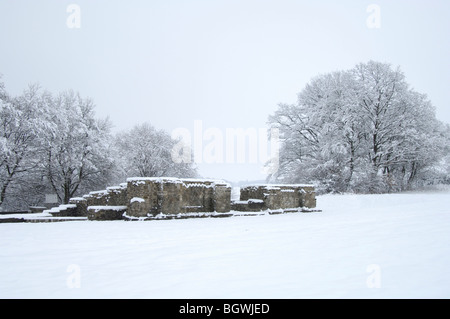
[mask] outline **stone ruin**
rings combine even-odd
[[[90,220],[147,220],[202,217],[225,217],[239,215],[271,214],[291,212],[314,212],[316,206],[315,191],[313,185],[251,185],[240,189],[240,199],[231,200],[231,184],[220,180],[167,178],[169,177],[136,177],[127,179],[127,183],[123,183],[118,186],[109,187],[105,190],[92,192],[84,196],[70,199],[70,203],[44,211],[54,216],[86,217]]]
[[[308,211],[305,209],[311,209],[316,207],[315,190],[313,185],[300,185],[296,184],[290,185],[270,185],[254,185],[241,188],[240,193],[240,200],[232,202],[232,209],[236,211],[267,211],[274,212],[278,211],[282,212],[293,211],[298,211],[299,208],[303,208],[303,211]]]
[[[166,178],[131,178],[127,180],[127,197],[129,201],[127,216],[134,218],[162,216],[166,215],[171,216],[175,215],[186,216],[202,215],[202,213],[226,213],[230,211],[230,204],[231,188],[229,184],[222,181],[190,179]]]

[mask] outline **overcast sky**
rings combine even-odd
[[[351,68],[358,63],[374,60],[400,66],[411,86],[421,93],[427,93],[436,108],[438,118],[450,124],[450,36],[450,0],[333,1],[189,0],[139,1],[83,0],[0,0],[0,72],[7,89],[11,94],[18,94],[31,83],[38,83],[44,88],[55,93],[70,88],[94,100],[98,117],[110,116],[115,131],[127,129],[138,123],[147,122],[170,133],[176,128],[186,128],[194,134],[195,123],[201,123],[203,130],[214,128],[225,132],[226,128],[265,128],[268,116],[276,110],[279,103],[294,103],[297,95],[311,78],[321,73]],[[198,165],[203,176],[225,178],[233,181],[261,179],[260,164],[203,164]],[[67,10],[72,3],[81,11],[74,17],[77,11]],[[377,16],[372,5],[381,10]],[[368,24],[368,18],[379,25]]]

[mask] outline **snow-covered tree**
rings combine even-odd
[[[32,85],[19,96],[13,98],[6,92],[3,82],[0,83],[0,208],[9,210],[26,209],[31,205],[43,205],[46,193],[56,194],[60,203],[67,203],[70,198],[93,190],[100,189],[117,182],[128,176],[162,176],[195,177],[197,173],[193,163],[175,163],[171,157],[173,148],[179,141],[173,140],[168,133],[154,129],[150,124],[138,125],[131,130],[114,137],[110,132],[111,125],[108,119],[99,119],[95,117],[94,106],[92,100],[70,90],[54,95],[41,89],[38,85]]]
[[[317,183],[320,190],[325,192],[338,191],[384,192],[411,188],[422,171],[433,165],[442,157],[443,141],[440,123],[435,117],[435,111],[427,97],[410,89],[403,74],[398,68],[394,70],[387,64],[370,61],[364,64],[360,64],[350,70],[321,75],[313,79],[299,94],[297,103],[293,105],[281,104],[279,108],[269,119],[270,124],[279,128],[283,142],[280,154],[280,170],[270,178],[289,182],[310,181]]]
[[[117,153],[119,158],[119,166],[123,170],[122,174],[126,176],[153,177],[165,176],[180,177],[194,177],[198,175],[193,163],[175,163],[172,158],[171,153],[177,142],[169,134],[162,130],[158,130],[148,123],[144,123],[135,126],[131,129],[116,136]]]
[[[36,170],[40,162],[42,153],[41,141],[42,133],[45,128],[45,124],[42,120],[47,109],[48,99],[49,95],[45,92],[41,94],[39,87],[35,85],[30,86],[21,96],[13,98],[6,93],[2,85],[0,89],[0,147],[1,151],[0,164],[0,204],[4,207],[11,208],[15,208],[19,206],[12,200],[8,200],[8,198],[15,199],[20,192],[17,189],[23,180],[32,175],[32,171]]]
[[[107,186],[114,160],[112,154],[110,143],[110,124],[108,119],[96,119],[94,111],[94,105],[91,99],[81,97],[79,93],[67,91],[52,97],[52,106],[46,116],[46,121],[51,124],[45,132],[44,137],[45,156],[41,166],[42,170],[52,189],[57,195],[60,202],[67,203],[69,199],[78,193]]]
[[[289,182],[296,182],[300,180],[306,180],[311,181],[320,180],[325,192],[335,189],[345,189],[352,177],[355,167],[360,146],[361,136],[359,128],[358,118],[353,116],[354,112],[355,88],[349,72],[335,72],[314,78],[298,96],[298,103],[294,105],[281,105],[274,115],[269,117],[269,122],[274,126],[279,128],[283,141],[280,153],[280,164],[281,168],[273,177]]]
[[[408,87],[403,74],[398,68],[394,71],[389,65],[371,61],[366,64],[360,64],[352,71],[359,86],[358,101],[366,145],[367,159],[373,164],[369,177],[371,183],[369,191],[398,190],[411,188],[419,171],[435,163],[440,154],[440,150],[443,146],[437,138],[436,129],[439,125],[439,121],[435,118],[435,111],[431,103],[425,95],[416,92]],[[379,185],[381,177],[381,190]]]

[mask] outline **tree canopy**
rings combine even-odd
[[[4,83],[0,82],[0,208],[6,210],[26,209],[30,206],[44,204],[46,194],[56,195],[59,203],[68,203],[70,198],[122,182],[129,176],[143,176],[156,177],[160,176],[193,177],[198,175],[193,163],[174,163],[171,157],[171,150],[177,142],[167,133],[161,130],[157,130],[148,123],[138,125],[127,131],[116,134],[111,133],[111,124],[107,118],[97,118],[95,114],[95,106],[92,100],[70,90],[54,94],[41,89],[38,85],[30,85],[20,96],[11,97],[5,89]]]
[[[289,182],[315,182],[323,192],[383,192],[410,189],[420,184],[445,179],[446,174],[436,174],[437,166],[442,158],[448,153],[449,127],[436,119],[435,110],[428,98],[410,88],[402,71],[398,68],[394,69],[388,64],[372,61],[356,65],[353,69],[320,75],[312,79],[298,95],[297,104],[280,104],[277,111],[269,117],[269,123],[280,130],[282,145],[280,152],[280,169],[270,176],[270,180]]]

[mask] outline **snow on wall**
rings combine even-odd
[[[228,212],[230,209],[230,198],[231,188],[230,184],[221,180],[201,179],[196,179],[190,178],[182,179],[170,177],[133,177],[127,179],[128,185],[128,201],[130,204],[126,215],[137,217],[143,217],[149,214],[155,216],[161,213],[166,214],[183,214],[201,212]],[[139,198],[143,200],[136,200],[133,198]]]
[[[127,178],[127,182],[130,182],[136,185],[145,183],[145,181],[149,181],[157,183],[181,183],[186,185],[186,187],[195,187],[193,186],[200,187],[213,187],[217,185],[222,185],[230,187],[232,186],[230,184],[222,180],[208,179],[186,178],[164,177],[131,177]]]
[[[232,186],[223,180],[187,178],[183,179],[171,177],[129,177],[126,183],[122,183],[118,186],[112,186],[100,191],[93,191],[84,196],[71,198],[68,205],[62,205],[46,212],[56,214],[64,212],[73,216],[90,216],[94,219],[105,219],[109,218],[122,219],[122,215],[111,213],[115,210],[122,212],[126,210],[126,215],[135,218],[142,218],[161,214],[168,215],[186,214],[191,215],[207,213],[227,213],[233,210],[244,212],[249,211],[272,210],[303,207],[312,208],[316,206],[314,186],[305,184],[295,184],[291,185],[279,184],[271,184],[251,185],[246,187],[234,189],[232,200]],[[101,212],[102,217],[92,215],[96,212]]]
[[[240,193],[240,201],[243,201],[251,199],[259,199],[264,201],[264,208],[274,210],[301,207],[314,208],[316,207],[316,203],[314,187],[312,185],[300,184],[285,185],[279,184],[264,184],[260,185],[253,185],[241,188]],[[239,209],[247,209],[242,207],[242,203],[239,203]],[[251,210],[251,207],[247,208]]]
[[[106,206],[90,206],[86,209],[88,209],[88,211],[93,211],[97,213],[98,212],[104,210],[122,211],[127,209],[127,206],[110,206],[104,205]]]
[[[130,203],[137,202],[141,203],[146,201],[145,200],[145,199],[138,197],[133,197],[130,201]]]
[[[47,210],[44,210],[43,213],[49,213],[51,214],[55,213],[59,213],[70,208],[76,208],[76,205],[74,204],[65,204],[63,205],[58,206]]]

